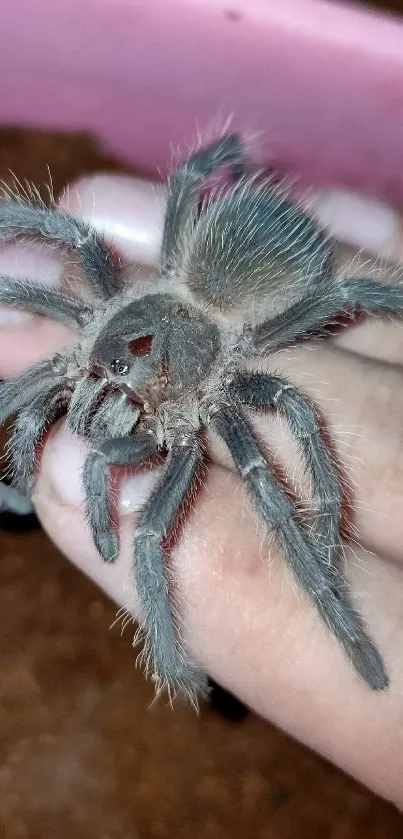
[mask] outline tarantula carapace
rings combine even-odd
[[[164,543],[198,474],[210,429],[225,442],[247,491],[265,524],[273,531],[286,562],[363,679],[374,689],[384,689],[388,681],[382,660],[353,606],[341,568],[341,490],[336,470],[321,432],[316,411],[306,396],[282,376],[247,371],[247,359],[265,355],[319,331],[341,313],[390,311],[403,314],[403,291],[362,278],[335,279],[328,237],[271,177],[255,178],[245,174],[243,145],[233,133],[192,154],[170,177],[160,262],[155,285],[146,291],[124,281],[124,274],[97,232],[79,219],[21,200],[4,200],[0,205],[0,233],[5,237],[30,233],[71,248],[82,265],[94,295],[91,301],[12,278],[0,277],[0,303],[45,315],[73,327],[77,333],[77,346],[40,363],[0,386],[0,423],[17,412],[10,448],[16,486],[28,491],[32,482],[36,450],[45,428],[62,410],[72,431],[87,438],[91,446],[83,473],[88,521],[102,560],[113,563],[118,557],[119,543],[109,504],[109,467],[139,464],[159,451],[166,455],[161,477],[137,519],[133,537],[133,575],[144,609],[145,660],[158,685],[184,691],[193,697],[205,693],[207,680],[186,646],[177,617],[174,594],[164,569]],[[250,408],[275,410],[284,416],[299,446],[314,492],[316,508],[313,525],[308,526],[269,466],[249,421]],[[205,189],[211,175],[225,168],[228,176],[218,188]]]

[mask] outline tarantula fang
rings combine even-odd
[[[10,198],[0,203],[0,230],[3,237],[32,234],[71,249],[81,264],[92,290],[92,301],[5,276],[0,278],[0,303],[25,309],[66,324],[77,331],[77,345],[0,384],[0,423],[17,413],[10,448],[16,488],[31,491],[37,447],[46,426],[64,412],[70,429],[92,445],[83,470],[87,517],[99,554],[107,563],[117,560],[119,544],[108,501],[109,467],[139,464],[159,451],[167,455],[162,475],[138,517],[133,536],[133,576],[144,610],[145,660],[158,685],[196,697],[206,692],[207,678],[192,659],[180,631],[173,595],[164,568],[164,543],[199,472],[205,449],[203,435],[212,431],[224,441],[254,505],[266,526],[272,530],[287,564],[362,678],[374,689],[384,689],[389,682],[381,657],[353,606],[341,568],[341,491],[338,476],[322,435],[314,407],[301,391],[280,376],[247,371],[246,360],[273,352],[323,328],[339,314],[390,312],[403,314],[403,291],[361,278],[335,280],[328,237],[273,179],[250,177],[245,173],[244,148],[237,134],[228,135],[193,153],[170,177],[160,260],[155,285],[146,292],[127,282],[102,239],[90,225],[53,209]],[[302,521],[295,506],[271,470],[248,418],[249,409],[265,409],[282,413],[297,441],[320,508],[311,528]],[[228,177],[206,195],[206,182],[224,169]]]

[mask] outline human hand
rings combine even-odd
[[[403,522],[400,510],[403,491],[402,457],[403,383],[403,326],[376,320],[359,326],[317,349],[311,345],[275,355],[275,369],[286,373],[320,404],[341,461],[353,468],[355,520],[362,548],[349,555],[348,574],[358,606],[384,656],[392,685],[383,693],[373,693],[357,677],[333,637],[329,635],[287,571],[273,544],[264,540],[263,530],[252,514],[238,480],[219,448],[205,489],[187,523],[174,557],[188,640],[207,672],[256,710],[307,743],[388,798],[403,805],[401,712],[403,692],[403,668],[400,664],[403,646],[403,574],[400,550],[403,533]],[[35,490],[35,505],[45,528],[62,551],[119,603],[139,612],[132,586],[130,540],[136,512],[155,480],[157,473],[125,478],[120,490],[121,528],[121,556],[113,567],[103,564],[94,547],[82,511],[83,495],[80,476],[87,446],[72,437],[60,425],[47,441]],[[151,266],[156,260],[162,228],[163,202],[148,186],[127,178],[100,176],[81,183],[70,194],[69,207],[101,229],[125,257]],[[6,313],[0,313],[0,376],[12,375],[39,357],[50,355],[74,337],[54,324],[27,316],[26,321],[6,323]],[[0,255],[0,272],[35,277],[53,283],[60,280],[62,260],[44,250],[26,251],[13,245]],[[269,417],[258,420],[263,440],[278,435],[282,456],[293,471],[292,453]]]

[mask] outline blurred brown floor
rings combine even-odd
[[[150,709],[152,693],[134,667],[129,630],[121,639],[118,630],[107,631],[115,616],[115,606],[63,559],[40,531],[27,535],[0,534],[0,839],[175,839],[247,839],[359,839],[392,839],[403,836],[403,817],[294,741],[250,714],[241,723],[230,723],[206,706],[198,719],[188,708],[167,709],[162,702]],[[46,167],[50,166],[56,193],[68,181],[86,171],[118,166],[100,155],[88,139],[2,129],[0,133],[0,178],[10,179],[8,169],[39,184],[48,179]]]

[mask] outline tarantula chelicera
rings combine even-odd
[[[91,446],[83,472],[88,522],[101,557],[106,562],[116,561],[119,545],[109,500],[109,467],[140,464],[159,450],[166,455],[162,476],[139,515],[133,536],[133,578],[144,608],[145,659],[158,684],[196,696],[205,693],[207,680],[187,650],[176,619],[174,596],[164,570],[164,543],[195,480],[204,455],[206,432],[211,431],[223,439],[257,511],[275,535],[281,552],[300,584],[346,652],[356,670],[372,689],[384,689],[388,682],[382,659],[353,606],[341,568],[341,491],[336,469],[321,433],[316,411],[306,396],[281,376],[247,371],[247,359],[268,354],[322,329],[337,316],[362,310],[369,314],[385,310],[403,314],[403,291],[362,278],[335,280],[328,238],[301,207],[296,206],[272,178],[251,178],[245,174],[244,149],[237,135],[227,135],[191,155],[170,177],[158,279],[148,292],[124,281],[124,273],[97,232],[86,223],[42,206],[8,198],[0,204],[0,235],[34,234],[72,249],[81,263],[93,293],[93,301],[8,277],[0,277],[0,302],[50,317],[77,330],[77,345],[0,384],[0,424],[17,412],[10,448],[16,487],[28,490],[33,478],[36,450],[46,426],[64,410],[70,430],[89,439]],[[298,443],[313,490],[316,514],[309,526],[272,472],[250,423],[248,409],[268,409],[282,413]],[[206,193],[209,176],[225,167],[228,177],[219,188]]]

